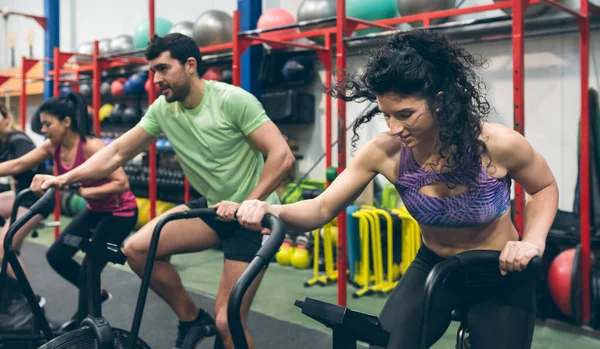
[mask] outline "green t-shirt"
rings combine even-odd
[[[238,87],[224,83],[206,80],[205,85],[205,92],[201,103],[195,109],[185,109],[180,102],[168,103],[162,95],[150,106],[138,125],[153,136],[158,137],[162,132],[168,139],[179,158],[181,166],[191,185],[207,199],[209,207],[223,200],[242,202],[258,184],[264,165],[264,159],[262,153],[251,145],[246,136],[269,120],[260,102],[250,93]],[[265,201],[274,204],[279,203],[279,197],[273,191]]]

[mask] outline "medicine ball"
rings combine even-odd
[[[102,105],[99,111],[99,118],[100,122],[104,121],[105,119],[110,117],[113,109],[113,105],[109,104],[105,104],[103,105]]]
[[[123,122],[127,124],[132,124],[138,122],[141,118],[141,111],[139,107],[128,106],[123,112],[122,119],[123,117]]]
[[[123,122],[123,116],[124,112],[127,107],[125,104],[121,104],[119,103],[114,105],[113,109],[110,116],[110,121],[113,123],[119,123]]]
[[[111,95],[111,84],[109,81],[106,81],[102,82],[100,90],[101,90],[101,94],[103,97],[107,97]]]
[[[552,298],[557,306],[563,314],[572,318],[577,323],[581,323],[581,264],[580,251],[581,247],[579,244],[576,248],[568,249],[560,253],[552,262],[548,271],[547,284]]]
[[[231,69],[224,69],[221,76],[221,81],[225,83],[232,84],[232,78],[233,78]]]
[[[92,87],[90,83],[81,83],[79,87],[79,91],[81,95],[88,97],[92,95]]]
[[[312,70],[312,62],[309,58],[305,57],[295,57],[286,61],[282,69],[282,74],[286,81],[293,81],[304,80],[311,76],[310,75]]]

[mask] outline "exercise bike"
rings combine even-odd
[[[5,290],[7,286],[8,277],[7,272],[9,263],[12,268],[16,277],[16,283],[25,297],[30,308],[33,322],[31,327],[26,329],[14,329],[0,331],[0,347],[7,347],[14,346],[17,348],[35,347],[63,333],[67,332],[76,328],[69,321],[61,326],[51,326],[17,258],[17,252],[13,248],[13,241],[14,237],[20,228],[41,211],[47,204],[53,200],[55,193],[55,188],[48,191],[28,209],[24,215],[17,219],[18,208],[26,197],[34,194],[30,189],[26,189],[19,192],[14,201],[11,213],[11,224],[4,238],[4,256],[1,267],[0,278],[0,300],[6,294]],[[77,190],[79,186],[75,184],[68,189],[73,190]]]
[[[390,335],[382,326],[377,317],[347,308],[306,297],[304,301],[296,300],[295,305],[302,309],[302,313],[332,329],[332,348],[337,349],[357,348],[358,341],[384,348],[388,345]],[[282,222],[276,216],[266,215],[262,224],[272,231],[270,238],[257,253],[255,257],[237,281],[232,290],[228,303],[228,322],[235,349],[249,349],[242,325],[240,310],[244,294],[262,269],[269,264],[285,237],[285,233]],[[499,261],[500,251],[484,250],[475,250],[461,253],[438,264],[432,269],[427,278],[424,290],[426,294],[424,305],[424,320],[419,349],[424,349],[428,348],[425,342],[428,319],[432,303],[433,294],[451,273],[462,268],[468,268],[472,266],[486,267],[499,273]],[[467,308],[456,308],[451,313],[451,319],[461,323],[457,332],[456,349],[470,349],[470,345],[467,335],[468,331]],[[534,274],[540,269],[542,263],[540,257],[534,257],[524,272],[530,272]]]
[[[217,212],[213,209],[195,209],[182,212],[178,212],[167,215],[158,222],[153,232],[136,306],[135,313],[130,331],[111,327],[108,321],[102,316],[100,307],[95,303],[100,300],[99,292],[92,291],[89,297],[92,301],[88,315],[81,322],[80,328],[62,335],[42,345],[39,349],[60,349],[83,348],[112,349],[150,349],[149,345],[139,338],[139,333],[144,309],[161,231],[168,222],[176,220],[215,216]],[[93,273],[95,267],[93,263],[87,263],[89,290],[100,290],[100,275]],[[119,261],[125,262],[126,258],[118,246],[107,246],[111,253],[118,255]],[[204,338],[217,334],[214,326],[207,325],[204,330]],[[83,241],[74,241],[80,248],[89,250],[89,244]],[[193,349],[197,343],[184,342],[182,349]]]

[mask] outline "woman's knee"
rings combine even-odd
[[[56,241],[53,245],[52,244],[48,250],[47,249],[46,256],[47,260],[51,267],[55,269],[59,266],[61,265],[65,258],[64,257],[65,254],[60,252],[60,247],[56,245]]]

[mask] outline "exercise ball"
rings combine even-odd
[[[112,53],[116,53],[133,50],[134,46],[133,41],[133,37],[130,35],[123,34],[118,36],[114,38],[110,41],[110,52]]]
[[[232,78],[233,78],[231,69],[224,69],[221,75],[221,81],[225,83],[232,84]]]
[[[63,86],[59,88],[60,97],[66,97],[72,90],[70,86]]]
[[[92,87],[90,83],[84,82],[86,83],[81,83],[79,86],[79,90],[80,94],[86,97],[88,97],[92,95]]]
[[[107,97],[111,95],[111,84],[109,81],[105,81],[103,82],[102,82],[100,90],[101,94],[103,97]]]
[[[436,11],[450,9],[456,7],[456,0],[431,0],[427,1],[417,0],[398,0],[397,4],[399,12],[401,16],[408,16],[423,13]],[[447,17],[445,18],[440,18],[432,20],[430,24],[435,25],[445,23],[448,19]],[[412,27],[422,26],[424,22],[421,21],[417,22],[413,22],[409,23]]]
[[[346,0],[346,14],[347,16],[369,21],[375,21],[385,19],[398,17],[398,7],[395,0],[372,0],[368,1],[360,0]],[[383,31],[382,29],[374,28],[365,29],[355,32],[358,35],[365,35],[371,33]]]
[[[149,20],[145,19],[139,23],[136,28],[133,36],[134,48],[144,48],[147,46],[149,39]],[[163,36],[168,33],[173,25],[169,20],[159,17],[155,17],[155,34],[159,36]]]
[[[547,279],[547,283],[552,299],[563,314],[567,316],[572,316],[571,301],[571,283],[575,254],[576,256],[576,248],[571,248],[560,253],[551,263],[548,272]]]
[[[222,68],[214,66],[209,68],[208,68],[203,76],[203,79],[208,80],[212,80],[221,81],[222,79]]]
[[[198,16],[193,25],[193,39],[199,47],[203,47],[228,43],[232,42],[232,35],[233,18],[227,13],[220,10],[209,10]]]
[[[337,16],[336,15],[336,0],[304,0],[298,8],[297,17],[298,22],[309,21]],[[335,26],[335,21],[329,22],[318,24],[314,24],[300,27],[300,31],[306,31]],[[309,39],[320,44],[324,44],[324,36],[309,37]]]
[[[263,13],[259,18],[257,24],[257,29],[267,29],[296,24],[296,21],[293,15],[289,12],[280,8],[271,8]],[[280,36],[290,34],[294,34],[298,32],[298,28],[292,28],[259,34],[260,37],[277,39]],[[286,47],[285,45],[273,44],[266,44],[274,49],[278,49]]]
[[[102,105],[99,111],[99,119],[101,123],[104,119],[109,118],[111,114],[113,109],[113,105],[109,104],[106,104]]]
[[[132,124],[138,122],[141,118],[141,112],[139,108],[137,107],[130,106],[124,109],[122,117],[123,123],[130,124]]]
[[[542,4],[538,4],[534,5],[529,5],[526,10],[525,15],[527,17],[533,17],[538,16],[545,13],[550,13],[559,11],[561,10],[555,9],[550,5]],[[506,8],[501,10],[503,11],[503,12],[509,15],[513,14],[512,13],[512,8]],[[500,1],[505,1],[503,0],[494,0],[494,4]],[[556,2],[563,2],[563,0],[559,0]]]
[[[152,80],[148,79],[146,79],[146,81],[144,85],[144,87],[145,91],[149,94],[150,93],[150,89],[152,85],[153,85]]]
[[[111,43],[111,39],[103,39],[99,40],[99,54],[101,55],[111,53],[110,45]]]
[[[125,78],[117,78],[111,83],[110,88],[110,92],[112,96],[123,96],[124,94],[124,86],[122,86],[126,83],[127,79]]]
[[[85,42],[81,44],[80,44],[78,48],[77,49],[77,53],[93,55],[94,42]],[[77,62],[87,61],[91,61],[93,57],[89,56],[74,56],[73,60]]]
[[[193,36],[193,28],[194,24],[190,21],[182,21],[184,22],[179,22],[172,26],[172,27],[169,32],[170,33],[179,33],[187,36],[192,38]]]
[[[144,86],[147,80],[147,77],[143,77],[145,76],[141,74],[134,74],[126,81],[127,88],[125,93],[131,95],[140,94],[144,93]]]
[[[110,119],[111,122],[117,124],[123,122],[123,116],[124,112],[127,107],[126,105],[122,104],[115,104],[111,112]]]

